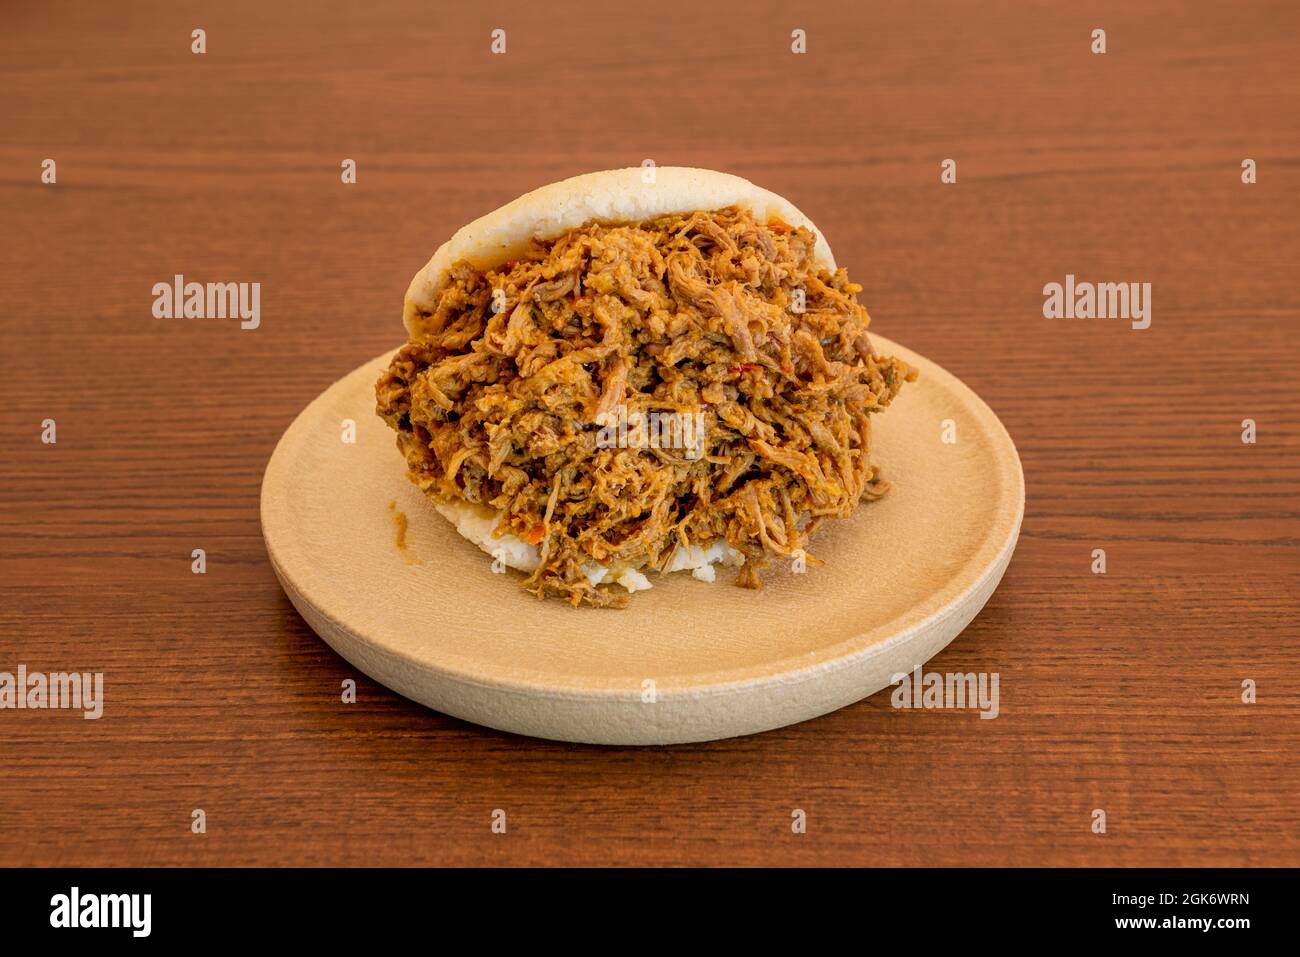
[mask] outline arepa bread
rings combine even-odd
[[[548,240],[589,223],[636,222],[667,214],[717,209],[734,205],[751,211],[756,219],[777,218],[792,226],[803,226],[817,234],[816,260],[832,273],[836,267],[829,244],[807,216],[787,199],[733,174],[691,167],[631,167],[585,174],[540,187],[469,223],[444,242],[409,284],[404,303],[403,323],[411,337],[421,334],[421,315],[433,309],[451,264],[464,260],[484,269],[500,265],[520,255],[533,239]],[[436,509],[467,539],[505,566],[528,573],[536,569],[540,550],[509,533],[494,535],[501,513],[464,502],[436,503]],[[742,565],[745,557],[721,540],[705,548],[696,546],[676,552],[665,572],[690,571],[697,580],[713,582],[713,564]],[[651,587],[650,581],[635,568],[616,569],[593,562],[584,570],[592,583],[614,582],[631,592]]]
[[[807,216],[783,197],[732,174],[690,167],[634,167],[583,174],[538,188],[469,223],[444,242],[411,281],[405,297],[403,318],[408,335],[420,334],[420,314],[433,309],[450,267],[463,259],[482,269],[498,266],[520,255],[533,239],[547,240],[592,222],[608,224],[640,221],[668,214],[718,209],[734,205],[751,211],[757,220],[777,218],[792,226],[802,226],[817,234],[815,257],[830,273],[837,268],[828,242]]]

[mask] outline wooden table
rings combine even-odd
[[[1218,4],[888,3],[816,9],[760,1],[742,17],[696,2],[591,14],[588,4],[467,6],[456,14],[414,1],[378,0],[341,9],[300,1],[215,4],[201,16],[170,3],[82,7],[26,3],[6,10],[0,30],[4,480],[0,500],[0,669],[104,671],[105,715],[95,722],[68,711],[0,711],[0,864],[463,864],[1300,865],[1300,662],[1296,262],[1300,256],[1300,17],[1291,3]],[[1022,454],[1029,497],[1018,554],[988,608],[930,667],[1001,674],[1001,715],[892,709],[887,691],[820,720],[746,739],[656,750],[569,746],[496,734],[422,709],[357,674],[312,634],[280,591],[262,548],[258,482],[276,440],[295,414],[332,380],[401,340],[400,300],[410,276],[455,228],[529,188],[576,173],[646,160],[731,170],[790,197],[817,221],[865,292],[877,328],[956,372],[1000,413]],[[153,318],[151,287],[180,273],[197,281],[260,281],[262,325]],[[1152,283],[1153,324],[1042,317],[1043,286],[1066,278]],[[494,27],[507,29],[507,54],[488,52]],[[807,30],[807,55],[790,53],[792,29]],[[359,702],[339,702],[344,679],[357,678]],[[1095,27],[1107,30],[1107,54],[1089,52]],[[192,549],[206,549],[207,574],[191,574]],[[41,184],[42,159],[57,160],[57,183]],[[357,161],[358,183],[339,181],[344,158]],[[791,833],[793,808],[807,811],[808,833]],[[45,418],[57,420],[57,445],[40,442]],[[945,158],[957,160],[957,183],[939,182]],[[1244,158],[1257,161],[1258,183],[1241,183]],[[490,831],[495,808],[508,811],[507,834]],[[208,52],[191,54],[191,30],[202,27]],[[1258,442],[1242,444],[1244,418],[1257,421]],[[1090,572],[1095,548],[1107,552],[1107,574]],[[207,834],[191,833],[194,808],[206,811]],[[1257,703],[1241,702],[1243,680],[1257,682]]]

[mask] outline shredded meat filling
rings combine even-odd
[[[810,535],[825,518],[848,516],[861,500],[878,498],[889,487],[869,461],[869,414],[886,406],[917,373],[901,360],[876,354],[867,335],[869,318],[843,268],[832,274],[814,264],[815,234],[732,207],[620,225],[590,225],[533,245],[518,260],[484,271],[463,262],[454,265],[432,311],[420,315],[420,334],[398,352],[376,386],[378,412],[395,431],[412,480],[437,501],[474,503],[503,513],[498,529],[539,547],[541,564],[523,583],[532,593],[602,606],[623,604],[627,595],[592,583],[583,568],[665,567],[678,547],[726,542],[746,557],[737,583],[761,588],[758,571],[775,558],[815,560],[805,549]],[[653,413],[701,414],[703,433],[689,449],[663,446],[611,447],[601,427],[617,412],[630,420]]]

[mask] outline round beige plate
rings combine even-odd
[[[911,351],[873,335],[878,350],[902,356],[921,372],[887,411],[873,418],[873,458],[894,485],[890,493],[846,520],[824,524],[813,539],[813,552],[826,563],[799,575],[776,565],[764,573],[765,590],[757,592],[733,586],[734,570],[722,569],[713,585],[683,574],[651,577],[654,589],[634,595],[627,609],[574,608],[557,600],[540,601],[520,589],[518,572],[492,573],[490,557],[460,537],[408,480],[392,431],[376,416],[373,387],[389,356],[378,357],[336,383],[307,407],[283,435],[266,470],[260,502],[268,553],[286,593],[312,628],[354,666],[395,691],[445,713],[498,729],[553,739],[612,744],[655,744],[700,741],[759,732],[818,716],[866,697],[935,655],[971,621],[998,585],[1015,547],[1023,510],[1023,477],[1014,444],[992,411],[958,379]],[[956,442],[941,441],[946,420],[952,420]],[[348,420],[355,422],[355,443],[344,442]],[[398,545],[405,515],[405,548]]]

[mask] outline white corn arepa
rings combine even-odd
[[[815,261],[832,273],[837,268],[829,245],[810,219],[785,198],[733,174],[688,167],[633,167],[585,174],[540,187],[479,218],[458,230],[413,278],[405,296],[403,322],[412,339],[422,334],[422,317],[433,312],[451,266],[464,260],[485,271],[519,258],[533,240],[549,240],[591,223],[612,224],[633,223],[663,216],[736,206],[747,210],[759,221],[778,219],[791,226],[806,228],[816,234]],[[532,572],[540,562],[539,549],[510,533],[494,534],[502,513],[484,506],[459,502],[436,502],[436,509],[456,527],[457,532],[507,567]],[[714,581],[713,564],[741,565],[745,557],[723,540],[706,547],[677,548],[664,572],[689,571],[700,581]],[[593,585],[608,581],[635,592],[652,586],[637,568],[612,568],[593,563],[583,569]]]
[[[456,528],[458,533],[505,566],[530,574],[541,563],[538,546],[527,543],[512,533],[493,534],[500,521],[501,513],[486,506],[458,501],[452,503],[436,502],[434,508]],[[716,563],[732,566],[744,564],[744,556],[725,541],[718,541],[705,548],[694,546],[675,550],[664,572],[689,571],[699,580],[712,583],[715,577],[712,565]],[[617,583],[629,592],[652,588],[650,581],[639,571],[640,565],[615,568],[593,562],[583,566],[583,572],[592,584]]]
[[[451,265],[464,260],[481,270],[496,267],[520,256],[532,240],[549,240],[590,223],[614,224],[636,222],[672,214],[715,210],[734,205],[749,210],[759,222],[775,217],[792,226],[802,226],[817,234],[815,260],[833,274],[836,268],[830,246],[809,218],[785,198],[732,174],[690,167],[632,167],[584,174],[538,188],[464,226],[445,242],[411,281],[404,302],[404,324],[411,337],[419,335],[421,313],[432,312]]]

